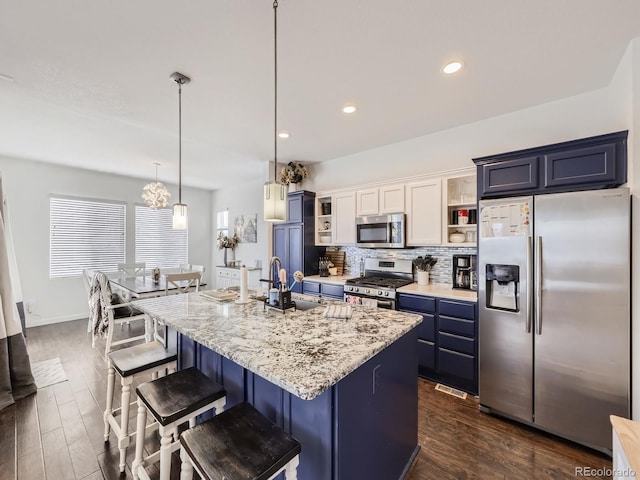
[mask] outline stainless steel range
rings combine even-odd
[[[413,282],[413,269],[411,260],[401,259],[382,259],[366,258],[364,265],[364,276],[347,280],[344,287],[344,299],[346,303],[369,304],[381,308],[396,309],[397,289]]]

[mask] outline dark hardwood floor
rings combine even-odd
[[[103,352],[104,342],[99,341],[96,349],[92,349],[90,339],[86,333],[86,321],[76,321],[28,329],[27,340],[31,361],[36,362],[60,357],[69,380],[40,390],[36,394],[0,411],[0,480],[49,480],[82,479],[91,480],[120,478],[118,470],[118,450],[112,434],[110,443],[104,443],[102,413],[105,406],[106,370]],[[595,469],[611,469],[611,460],[600,454],[511,422],[480,413],[477,400],[472,397],[462,400],[434,390],[433,382],[419,380],[419,442],[422,448],[408,476],[409,480],[485,479],[560,479],[576,478],[576,467],[589,467]],[[131,465],[135,447],[128,448],[127,464]],[[144,446],[157,448],[157,439],[149,438]],[[179,479],[177,460],[172,471],[172,479]],[[152,478],[158,478],[157,468],[151,467],[148,471]],[[132,408],[130,425],[135,427],[135,409]],[[134,387],[148,378],[141,376],[134,381]],[[115,404],[119,405],[120,390],[117,386]],[[127,467],[125,478],[133,478]],[[139,325],[124,328],[143,329]]]

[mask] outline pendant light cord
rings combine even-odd
[[[181,99],[182,91],[181,92],[182,83],[178,80],[179,90],[179,196],[178,203],[182,205],[181,196],[181,125],[182,109],[181,105],[182,101]]]
[[[277,0],[274,0],[273,4],[274,16],[274,182],[278,183],[277,176],[277,107],[277,98],[278,94],[277,83],[277,10],[278,4]]]

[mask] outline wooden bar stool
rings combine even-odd
[[[130,434],[128,430],[130,405],[130,393],[133,376],[140,373],[151,372],[153,378],[157,378],[157,372],[164,369],[175,371],[177,364],[177,354],[175,349],[168,350],[158,342],[150,342],[115,351],[110,353],[108,359],[108,366],[106,408],[104,414],[104,421],[105,425],[104,440],[108,442],[111,427],[118,440],[118,447],[120,451],[120,459],[119,466],[121,474],[125,469],[126,449],[135,432]],[[121,407],[113,410],[113,397],[116,371],[120,377],[122,389],[121,398]],[[119,414],[120,422],[115,419]]]
[[[222,412],[226,403],[226,391],[223,386],[210,379],[194,367],[191,367],[152,381],[141,384],[136,390],[138,406],[136,437],[136,453],[132,468],[134,478],[142,477],[149,480],[145,467],[160,460],[160,480],[170,480],[171,454],[179,448],[178,427],[189,420],[189,427],[195,427],[195,417],[215,407],[216,415]],[[161,437],[159,450],[143,458],[145,434],[150,428],[146,424],[148,410],[155,419]]]
[[[284,471],[286,480],[297,480],[297,469],[301,447],[300,443],[269,420],[248,403],[242,403],[231,408],[211,419],[184,432],[180,437],[181,447],[181,480],[191,480],[194,468],[203,479],[210,480],[269,480]]]

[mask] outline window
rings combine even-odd
[[[172,209],[154,209],[141,205],[136,205],[135,210],[135,262],[146,262],[147,268],[160,268],[177,267],[181,264],[188,264],[188,230],[174,230],[172,226]]]
[[[228,214],[229,214],[228,210],[217,213],[217,223],[216,227],[217,229],[217,233],[216,238],[220,236],[220,235],[225,236],[229,235],[228,227],[229,229],[229,218]]]
[[[126,208],[125,204],[95,200],[83,200],[65,197],[51,196],[50,201],[50,278],[70,277],[81,274],[84,268],[112,271],[117,270],[117,263],[125,262],[125,245],[126,233],[125,228]]]

